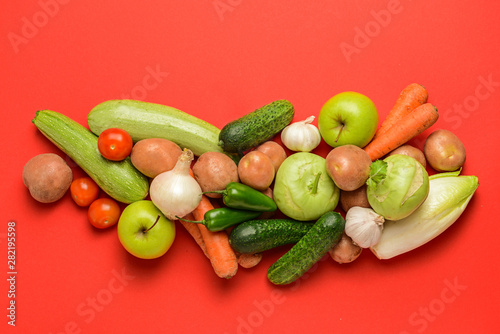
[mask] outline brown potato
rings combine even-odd
[[[267,155],[271,160],[275,169],[275,172],[277,172],[280,166],[285,159],[286,159],[287,155],[285,150],[281,145],[274,141],[267,141],[257,147],[256,150],[261,152]]]
[[[366,184],[353,191],[345,191],[341,190],[340,195],[340,203],[342,208],[346,213],[351,207],[358,206],[366,208],[371,207],[368,201],[366,190],[367,187]]]
[[[176,144],[170,140],[159,138],[147,138],[139,141],[134,145],[130,156],[132,164],[142,173],[148,177],[153,178],[163,172],[173,169],[179,157],[182,153],[182,149]]]
[[[241,254],[237,254],[237,260],[239,265],[243,268],[249,269],[254,267],[258,265],[261,261],[263,256],[262,253],[254,253],[252,254],[248,253],[245,253]]]
[[[255,189],[262,191],[266,190],[273,182],[275,174],[275,170],[272,161],[267,155],[259,151],[254,150],[243,156],[238,165],[238,174],[241,182]]]
[[[73,179],[73,174],[71,169],[63,159],[59,155],[52,153],[43,153],[32,158],[24,165],[22,176],[24,184],[28,188],[31,195],[34,199],[42,203],[52,203],[62,198],[70,187]]]
[[[333,248],[328,251],[333,260],[341,264],[353,262],[355,260],[359,257],[362,251],[362,248],[354,243],[350,237],[346,234],[344,232],[341,239]]]
[[[329,152],[326,158],[326,168],[329,175],[341,190],[350,191],[354,190],[362,186],[368,178],[370,170],[370,166],[372,162],[368,154],[364,150],[357,146],[353,145],[344,145],[333,149]]]
[[[422,164],[425,169],[426,165],[426,159],[424,153],[419,149],[410,145],[406,144],[406,145],[401,146],[398,148],[389,153],[388,155],[400,154],[409,156],[415,158],[418,162]]]
[[[235,162],[230,157],[223,153],[219,152],[207,152],[199,156],[192,168],[194,176],[201,188],[205,192],[224,190],[229,182],[239,182],[238,169]],[[207,193],[206,196],[213,198],[219,198],[223,195],[212,193]]]
[[[466,151],[464,146],[460,139],[455,134],[448,130],[441,129],[433,132],[427,137],[424,147],[424,154],[430,166],[438,172],[455,171],[462,167],[464,165],[466,158]]]
[[[275,212],[270,211],[272,212],[264,212],[257,218],[260,219],[270,219],[274,216],[276,212],[274,211]],[[273,191],[271,187],[268,187],[268,188],[262,191],[261,192],[272,199],[273,199]]]

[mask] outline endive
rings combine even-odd
[[[455,172],[441,173],[429,177],[430,189],[427,197],[420,207],[409,216],[403,219],[396,221],[387,220],[384,224],[384,228],[380,240],[375,246],[371,247],[372,252],[380,259],[388,259],[412,250],[430,241],[442,233],[458,219],[465,209],[476,190],[479,184],[477,176],[459,176],[460,171]]]

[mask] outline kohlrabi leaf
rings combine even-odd
[[[367,181],[367,185],[372,187],[376,187],[377,184],[381,182],[386,178],[387,174],[387,162],[386,162],[382,160],[375,160],[370,166],[370,170],[369,177]]]

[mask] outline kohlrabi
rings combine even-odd
[[[276,175],[273,193],[273,197],[280,211],[292,219],[303,221],[307,221],[316,220],[325,213],[335,209],[339,200],[340,191],[326,172],[326,163],[324,158],[315,154],[306,152],[300,152],[291,155],[282,163]]]
[[[390,156],[383,160],[377,160],[371,164],[369,177],[366,183],[368,200],[374,211],[388,220],[398,220],[407,217],[419,207],[427,197],[429,190],[429,181],[428,174],[424,167],[415,159],[406,155],[395,154]]]

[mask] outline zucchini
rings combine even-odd
[[[48,110],[36,111],[36,116],[32,121],[37,128],[52,142],[67,155],[77,164],[98,184],[100,188],[110,196],[118,201],[128,204],[143,199],[147,196],[149,189],[149,183],[148,178],[139,172],[131,163],[130,158],[117,162],[105,159],[100,153],[97,144],[99,138],[82,125],[62,114]]]
[[[218,141],[220,130],[212,124],[172,107],[153,103],[134,100],[110,100],[101,103],[93,108],[88,115],[87,119],[90,130],[97,135],[108,128],[120,128],[128,132],[131,136],[134,142],[148,138],[163,138],[174,142],[179,145],[182,149],[188,148],[197,156],[210,151],[222,152],[222,148],[218,145]]]
[[[284,128],[291,123],[294,116],[294,107],[288,100],[277,100],[225,125],[220,132],[219,137],[219,145],[224,151],[234,153],[242,153],[272,138]]]
[[[288,219],[264,219],[260,220],[252,220],[244,222],[236,226],[231,232],[229,238],[229,242],[231,246],[236,252],[243,253],[259,253],[277,247],[298,242],[309,230],[314,224],[310,222],[305,222]]]
[[[338,212],[330,211],[323,215],[316,221],[311,229],[286,253],[269,267],[267,274],[269,280],[274,284],[279,285],[290,284],[302,276],[332,248],[340,241],[345,227],[345,220]]]

